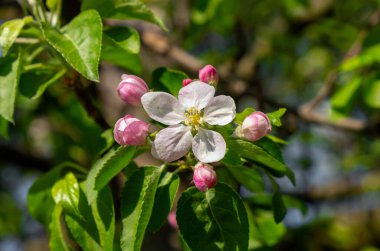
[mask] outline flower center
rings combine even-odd
[[[186,116],[185,123],[186,125],[191,126],[195,129],[198,130],[202,124],[203,121],[202,120],[201,111],[200,111],[194,107],[190,107],[185,113],[185,118]]]

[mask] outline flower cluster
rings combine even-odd
[[[170,162],[178,160],[185,156],[191,149],[198,163],[194,168],[193,182],[199,190],[204,192],[215,185],[217,181],[216,174],[211,165],[205,164],[220,161],[226,154],[226,142],[222,134],[215,130],[219,126],[226,126],[234,120],[236,112],[235,102],[231,97],[223,95],[215,96],[215,88],[219,79],[216,69],[210,64],[199,70],[199,79],[183,79],[183,87],[179,90],[178,98],[166,92],[150,92],[147,84],[141,78],[131,75],[123,75],[117,91],[121,99],[128,104],[136,106],[141,104],[149,117],[167,127],[153,133],[155,137],[151,144],[151,152],[154,157],[166,162]],[[121,145],[144,145],[147,141],[149,124],[130,115],[127,115],[117,121],[114,128],[114,140]],[[254,112],[246,117],[241,126],[237,127],[235,135],[254,142],[271,132],[271,125],[267,116],[261,112]]]

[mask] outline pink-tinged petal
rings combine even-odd
[[[180,124],[163,129],[157,134],[152,147],[152,155],[157,157],[163,161],[168,162],[172,161],[177,160],[185,155],[190,149],[192,140],[191,127]]]
[[[231,97],[223,95],[221,95],[213,98],[210,102],[205,108],[204,111],[203,120],[209,124],[214,125],[225,125],[231,122],[234,118],[236,114],[236,108],[234,100]]]
[[[200,162],[198,162],[196,166],[193,168],[195,168],[193,177],[193,181],[198,190],[204,192],[208,191],[206,190],[215,186],[217,182],[217,177],[216,173],[211,165]]]
[[[200,81],[195,81],[180,89],[179,93],[178,98],[180,104],[187,109],[191,107],[194,107],[200,110],[207,106],[207,105],[213,97],[215,93],[215,91],[214,87]]]
[[[217,84],[219,78],[218,75],[217,70],[211,65],[206,65],[206,66],[200,69],[199,72],[199,79],[203,82],[211,84]]]
[[[185,78],[187,79],[183,79],[182,84],[183,88],[184,87],[188,85],[193,82],[193,80],[189,78]]]
[[[254,112],[245,118],[242,124],[241,132],[244,138],[251,141],[256,141],[268,134],[270,133],[272,129],[270,121],[266,114],[263,113],[259,111]]]
[[[144,145],[146,141],[147,133],[148,135],[149,124],[134,117],[130,115],[126,115],[125,117],[118,120],[115,125],[114,130],[114,138],[117,143],[121,145]]]
[[[149,116],[153,119],[166,125],[173,125],[178,124],[186,119],[184,115],[184,110],[175,97],[167,93],[163,92],[150,92],[143,95],[141,99],[143,107]]]
[[[221,160],[224,156],[226,152],[226,144],[224,139],[222,135],[217,132],[200,128],[197,134],[194,138],[192,142],[192,149],[195,156],[199,161],[206,163],[215,162]]]
[[[125,102],[131,105],[132,105],[136,106],[141,105],[141,99],[142,95],[143,95],[149,91],[149,89],[145,81],[138,77],[133,75],[129,75],[123,74],[122,76],[122,80],[119,84],[117,90],[118,93],[120,98]]]

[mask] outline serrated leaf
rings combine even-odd
[[[249,229],[246,211],[244,205],[239,196],[227,185],[220,183],[205,193],[200,192],[194,186],[183,192],[178,202],[177,213],[177,222],[183,238],[191,250],[248,250],[248,237]]]
[[[286,112],[286,108],[281,108],[277,110],[277,111],[269,113],[267,115],[272,125],[279,127],[283,124],[281,122],[281,118]]]
[[[365,102],[368,106],[372,108],[379,109],[380,107],[380,80],[376,79],[377,80],[372,79],[371,80],[367,82],[364,86],[364,88],[363,93]]]
[[[34,71],[25,73],[21,75],[19,89],[21,94],[28,98],[35,99],[39,98],[44,92],[46,88],[58,81],[61,77],[63,77],[66,72],[63,68],[62,70],[53,73],[51,72],[40,72]]]
[[[108,35],[104,33],[103,38],[103,43],[102,41],[103,46],[101,56],[102,60],[109,62],[116,65],[130,70],[135,73],[139,73],[142,71],[142,67],[141,60],[139,56],[135,51],[140,49],[136,45],[136,37],[132,37],[131,39],[124,41],[117,41],[118,37],[112,37],[113,34]]]
[[[11,56],[4,58],[0,58],[0,115],[8,121],[13,123],[13,116],[16,96],[19,82],[21,61],[21,57],[19,52],[18,56],[11,55]]]
[[[0,28],[0,57],[5,57],[15,40],[18,36],[24,25],[32,21],[34,19],[30,16],[27,16],[22,19],[14,19],[3,23]]]
[[[134,146],[130,146],[126,147],[120,147],[116,149],[112,149],[102,158],[95,162],[93,166],[90,171],[86,180],[86,194],[89,202],[91,205],[96,198],[97,198],[98,192],[106,186],[110,180],[125,168],[129,164],[133,157],[136,149]]]
[[[285,174],[287,168],[285,164],[279,159],[269,153],[261,147],[251,142],[246,141],[238,139],[236,140],[228,140],[228,149],[238,149],[238,151],[235,150],[235,153],[240,155],[241,157],[249,159],[261,164],[268,168],[281,174]]]
[[[118,19],[135,19],[144,20],[159,25],[163,30],[168,31],[162,20],[155,15],[144,3],[139,0],[83,0],[81,8],[83,10],[92,9],[96,9],[102,17]]]
[[[53,212],[55,205],[55,203],[51,194],[51,190],[55,183],[63,177],[65,173],[71,170],[79,170],[81,168],[71,163],[65,163],[53,168],[38,178],[29,189],[27,197],[27,204],[29,212],[33,218],[37,220],[47,226],[51,220],[51,214],[45,212]]]
[[[264,191],[264,182],[262,177],[260,173],[255,169],[251,167],[251,168],[240,166],[228,166],[227,164],[228,171],[234,176],[236,180],[249,190],[255,192],[259,192]]]
[[[179,180],[178,175],[171,173],[167,172],[162,174],[159,183],[156,193],[155,200],[150,221],[148,225],[148,229],[152,232],[157,232],[167,220],[167,217],[173,205],[175,197],[179,187]]]
[[[114,223],[114,214],[112,196],[108,187],[106,187],[100,191],[99,196],[95,202],[90,206],[83,191],[83,183],[80,187],[78,208],[82,217],[77,217],[71,214],[65,214],[65,219],[68,227],[72,235],[82,248],[84,250],[113,250]]]
[[[66,213],[69,213],[78,217],[82,217],[79,211],[79,184],[74,174],[70,172],[68,172],[65,177],[61,179],[55,183],[52,189],[52,196],[56,204],[62,206],[62,207]]]
[[[63,211],[62,207],[58,206],[53,207],[55,208],[51,211],[52,213],[52,219],[49,225],[49,234],[50,232],[49,246],[51,251],[69,251],[74,250],[73,248],[69,246],[68,236],[67,235],[63,228],[61,219]]]
[[[156,91],[163,91],[168,92],[175,96],[177,96],[179,91],[182,87],[182,80],[188,77],[187,76],[187,75],[183,72],[171,69],[170,68],[160,67],[153,71],[152,75],[152,79],[151,88],[152,88]]]
[[[155,199],[159,178],[162,172],[161,168],[149,166],[150,167],[142,167],[132,175],[132,177],[127,181],[124,190],[123,188],[121,209],[122,223],[121,246],[123,251],[136,251],[140,250],[147,226],[150,220],[151,215]]]
[[[245,118],[251,114],[256,111],[255,109],[251,107],[249,107],[245,108],[242,112],[236,114],[235,119],[234,117],[234,122],[238,124],[242,124]]]
[[[81,13],[60,31],[52,27],[46,23],[41,23],[41,29],[45,38],[50,45],[61,54],[66,61],[76,70],[89,80],[98,81],[98,66],[100,58],[102,35],[102,22],[98,13],[94,10],[89,10]]]

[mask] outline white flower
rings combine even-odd
[[[236,111],[235,103],[231,97],[222,95],[214,97],[215,91],[214,87],[199,81],[196,81],[180,89],[178,99],[168,93],[162,92],[149,92],[143,95],[141,100],[144,108],[151,118],[161,123],[169,126],[158,133],[153,143],[152,150],[152,154],[156,157],[166,162],[170,162],[178,159],[182,157],[188,152],[191,146],[194,154],[199,161],[206,163],[218,161],[224,157],[226,150],[226,144],[224,138],[220,133],[203,128],[206,124],[213,125],[226,125],[234,119]],[[192,131],[195,135],[193,137]]]

